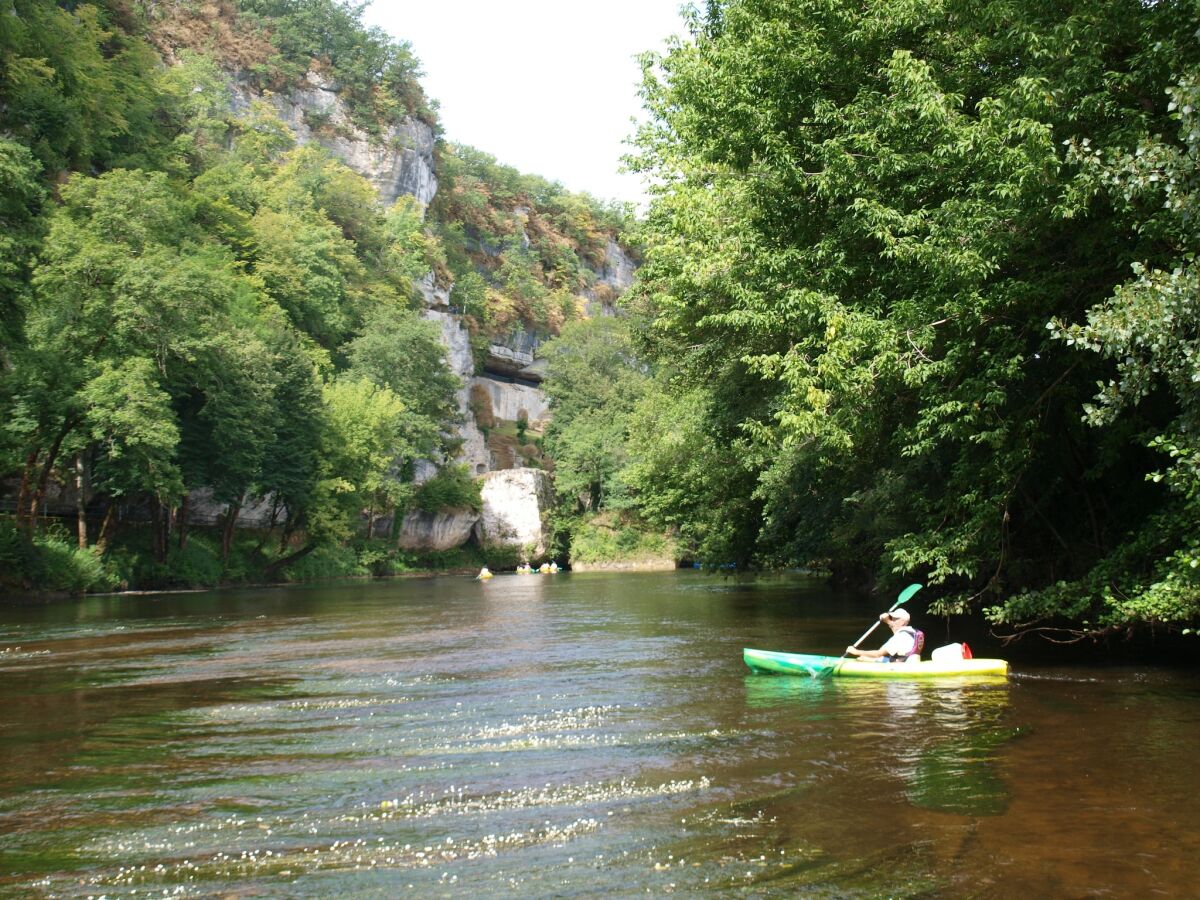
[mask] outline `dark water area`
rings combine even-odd
[[[752,675],[740,660],[743,646],[835,655],[868,626],[879,603],[827,592],[819,582],[796,577],[736,581],[680,572],[424,579],[367,584],[85,600],[0,612],[0,896],[233,896],[237,897],[572,896],[652,894],[836,897],[1194,897],[1200,884],[1200,675],[1188,669],[1017,664],[1009,681],[906,683]]]

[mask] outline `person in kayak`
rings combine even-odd
[[[847,654],[863,659],[887,662],[905,662],[911,658],[919,659],[924,642],[924,633],[910,626],[910,615],[904,608],[898,608],[881,614],[879,618],[891,629],[892,635],[878,650],[862,650],[852,646],[847,648]]]

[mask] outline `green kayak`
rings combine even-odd
[[[919,679],[943,677],[1006,677],[1010,669],[1006,660],[977,658],[945,661],[924,660],[906,663],[887,663],[818,655],[785,653],[746,648],[743,652],[744,661],[754,671],[780,674],[803,675],[831,675],[839,677],[853,677],[891,679]]]

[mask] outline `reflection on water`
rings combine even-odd
[[[1004,743],[1018,734],[1021,729],[1003,725],[1009,704],[1010,685],[1003,680],[967,681],[902,681],[746,675],[747,704],[767,708],[785,705],[800,720],[818,722],[834,720],[852,728],[856,748],[871,747],[879,773],[903,786],[909,802],[922,808],[973,816],[999,815],[1007,808],[1009,793],[994,764]],[[820,741],[820,728],[799,740]]]
[[[1187,811],[1200,769],[1200,690],[1191,676],[1146,672],[1029,671],[1010,681],[904,682],[752,675],[740,662],[743,645],[822,653],[845,645],[874,605],[828,594],[816,581],[725,581],[693,573],[657,575],[499,576],[486,583],[448,578],[338,587],[96,600],[0,613],[0,894],[28,895],[389,896],[408,890],[448,895],[744,892],[780,896],[962,896],[1187,894],[1199,874],[1200,831]]]

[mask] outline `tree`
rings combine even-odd
[[[1115,371],[1083,411],[1089,426],[1109,429],[1131,417],[1137,408],[1170,398],[1171,417],[1146,442],[1165,465],[1146,474],[1148,479],[1169,489],[1143,527],[1078,580],[1056,584],[1048,590],[1023,593],[988,611],[994,623],[1013,626],[1040,626],[1066,606],[1078,621],[1073,627],[1047,629],[1066,639],[1100,631],[1121,630],[1136,621],[1184,625],[1200,617],[1200,403],[1196,388],[1200,342],[1200,273],[1196,266],[1195,249],[1200,243],[1200,70],[1191,69],[1168,91],[1178,136],[1145,136],[1134,151],[1102,151],[1085,139],[1072,143],[1072,156],[1081,164],[1080,201],[1099,192],[1126,214],[1132,230],[1143,238],[1148,257],[1132,264],[1133,278],[1118,285],[1110,297],[1087,311],[1086,322],[1068,325],[1057,319],[1048,326],[1063,343],[1112,359]]]
[[[437,325],[422,318],[413,311],[395,305],[378,307],[369,314],[358,336],[348,343],[346,350],[350,374],[368,379],[378,386],[387,388],[405,403],[406,413],[400,432],[402,443],[397,449],[398,454],[428,455],[434,453],[441,441],[442,431],[458,416],[456,394],[462,383],[449,369]]]
[[[1188,4],[1069,3],[1051,10],[1033,3],[907,5],[796,0],[728,0],[693,18],[693,39],[645,62],[644,96],[653,118],[641,132],[635,165],[661,182],[646,226],[646,262],[633,304],[653,319],[645,344],[680,395],[741,389],[708,409],[722,416],[733,414],[755,479],[742,507],[761,502],[759,523],[740,534],[740,554],[765,561],[820,562],[867,583],[901,573],[944,585],[944,612],[1081,577],[1120,542],[1126,526],[1149,527],[1156,494],[1130,475],[1144,465],[1145,453],[1126,439],[1161,413],[1146,407],[1117,431],[1087,432],[1076,411],[1106,365],[1071,352],[1044,327],[1054,317],[1070,322],[1113,292],[1142,243],[1119,208],[1079,196],[1080,166],[1063,143],[1084,136],[1106,152],[1127,150],[1168,123],[1164,93],[1172,66],[1196,60],[1196,11]]]
[[[325,348],[332,349],[340,345],[356,324],[358,301],[356,285],[363,275],[353,247],[333,223],[317,211],[285,212],[263,208],[251,219],[256,250],[255,273],[262,281],[268,295],[287,312],[293,325]]]
[[[17,378],[16,405],[25,460],[18,513],[32,519],[41,503],[63,445],[84,423],[81,389],[109,361],[117,367],[127,358],[150,358],[163,370],[189,355],[211,319],[236,290],[229,258],[215,248],[195,243],[188,208],[163,176],[119,170],[94,179],[75,176],[62,188],[62,204],[53,215],[34,280],[35,295],[25,317],[25,349]]]
[[[0,132],[28,147],[50,174],[67,168],[82,169],[164,161],[168,138],[161,124],[169,115],[170,99],[159,90],[159,58],[144,40],[110,24],[108,11],[99,5],[79,4],[67,9],[46,0],[8,0],[0,9],[0,54],[5,62],[0,68]]]
[[[133,357],[117,363],[104,362],[98,373],[83,386],[79,396],[83,409],[83,438],[94,447],[95,461],[92,472],[92,488],[114,499],[151,495],[159,507],[169,505],[182,494],[183,485],[176,457],[179,432],[170,397],[162,387],[160,373],[151,360]],[[116,504],[111,502],[100,535],[101,553],[111,533]]]
[[[403,402],[386,387],[378,387],[365,378],[343,377],[324,387],[325,427],[321,457],[323,477],[318,486],[319,506],[309,518],[309,532],[311,538],[344,539],[349,536],[358,517],[379,494],[387,495],[395,481],[392,472],[401,421],[405,410]]]
[[[547,361],[547,375],[543,386],[555,415],[546,435],[546,448],[555,461],[558,494],[590,510],[619,503],[622,487],[616,476],[626,461],[630,412],[647,389],[649,378],[634,356],[628,322],[611,316],[567,324],[561,336],[545,344],[541,350]]]
[[[45,192],[38,180],[38,167],[32,154],[25,146],[6,138],[0,138],[0,367],[4,367],[5,359],[16,341],[20,328],[20,314],[28,287],[29,267],[36,248],[42,236],[38,216]]]

